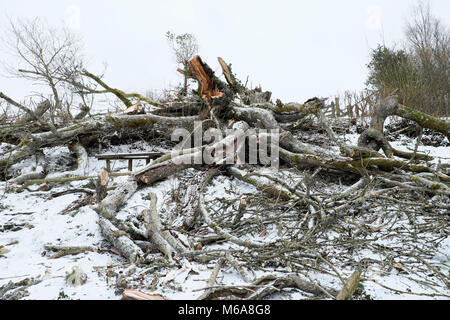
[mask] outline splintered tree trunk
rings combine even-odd
[[[223,97],[223,93],[218,90],[213,71],[207,64],[203,62],[199,56],[196,56],[188,63],[190,71],[193,75],[198,81],[200,85],[198,93],[210,107],[212,103],[212,99]]]
[[[96,181],[96,200],[98,203],[102,201],[107,195],[107,185],[109,177],[108,178],[108,173],[106,170],[102,170],[99,174]]]

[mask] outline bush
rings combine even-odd
[[[427,113],[439,116],[450,116],[449,98],[450,86],[450,38],[448,28],[442,25],[439,20],[431,15],[429,7],[421,4],[413,10],[412,21],[406,26],[406,35],[407,43],[404,49],[389,48],[383,45],[371,51],[371,60],[368,65],[369,73],[367,85],[381,91],[386,95],[396,92],[401,103]]]

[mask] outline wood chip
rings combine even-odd
[[[133,289],[125,289],[123,293],[122,300],[168,300],[162,296],[158,294],[149,294]]]
[[[393,267],[396,269],[400,271],[404,271],[403,266],[401,263],[396,263],[392,265],[394,266]]]

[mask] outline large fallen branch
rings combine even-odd
[[[112,93],[124,103],[127,108],[134,104],[128,98],[136,98],[139,100],[144,101],[152,105],[156,106],[160,106],[160,104],[145,97],[137,93],[127,93],[121,90],[114,88],[112,88],[105,83],[101,78],[93,74],[86,70],[83,70],[83,75],[93,80],[105,89],[101,91],[93,90],[82,85],[78,83],[73,83],[79,88],[84,90],[88,93]]]
[[[390,116],[397,116],[416,122],[420,127],[430,129],[443,134],[450,142],[450,122],[434,117],[411,108],[398,103],[398,100],[396,96],[392,96],[385,99],[380,99],[380,100],[371,119],[370,128],[364,131],[360,136],[358,142],[358,146],[367,147],[376,151],[378,151],[382,147],[386,155],[390,156],[394,153],[389,143],[386,139],[383,132],[386,118]],[[397,150],[397,154],[400,154]]]
[[[228,162],[234,163],[235,159],[239,152],[239,149],[246,140],[243,140],[249,127],[245,122],[238,122],[233,125],[233,131],[223,139],[208,146],[198,147],[175,152],[172,155],[164,157],[165,161],[156,161],[134,173],[135,179],[141,183],[150,184],[165,178],[181,170],[205,164],[204,159],[208,158],[207,165],[220,165]],[[236,141],[239,145],[236,146]]]
[[[143,213],[145,225],[147,232],[147,237],[164,255],[171,260],[174,253],[184,253],[186,250],[170,233],[169,231],[164,231],[157,210],[157,197],[154,193],[150,193],[150,200],[151,202],[149,210],[144,210]]]
[[[121,222],[116,219],[116,215],[127,199],[131,197],[137,189],[137,183],[132,179],[131,179],[121,185],[111,193],[96,206],[93,209],[100,215],[99,222],[102,234],[109,240],[118,251],[132,263],[137,263],[142,260],[144,256],[143,252],[130,238],[131,236],[125,231]]]
[[[127,234],[116,227],[107,219],[100,217],[98,222],[103,236],[129,261],[132,263],[138,263],[143,260],[144,255],[143,251],[133,242]]]

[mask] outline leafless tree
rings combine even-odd
[[[444,113],[448,108],[449,99],[448,94],[450,91],[450,83],[448,80],[450,76],[450,29],[431,13],[430,5],[419,1],[417,6],[413,7],[412,15],[406,26],[406,37],[408,42],[408,46],[411,52],[410,56],[420,75],[425,91],[421,94],[426,99],[422,104],[432,106],[440,113]]]
[[[83,68],[83,60],[80,53],[81,45],[81,40],[67,28],[58,29],[51,27],[44,19],[38,18],[30,20],[22,20],[10,21],[9,28],[4,36],[4,46],[9,53],[17,58],[17,65],[6,65],[6,72],[12,76],[29,80],[36,84],[40,84],[48,87],[51,92],[50,96],[51,108],[50,114],[53,122],[56,114],[63,120],[67,117],[72,118],[70,108],[73,103],[73,92],[68,84],[67,79],[75,80],[75,78],[80,78],[81,71]]]

